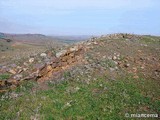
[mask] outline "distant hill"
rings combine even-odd
[[[48,36],[43,35],[39,34],[14,34],[0,33],[0,38],[7,39],[9,39],[15,42],[27,43],[32,44],[41,44],[47,41],[51,40],[55,42],[56,43],[57,43],[59,42],[54,39]]]
[[[92,37],[87,35],[83,35],[79,36],[81,35],[65,36],[49,36],[41,34],[12,34],[4,33],[0,33],[0,38],[10,39],[17,42],[21,42],[28,43],[28,42],[35,43],[43,43],[49,40],[49,41],[51,40],[55,42],[64,43],[73,43],[81,41],[87,40]]]
[[[50,36],[53,38],[61,42],[69,43],[73,43],[77,42],[89,40],[88,39],[92,37],[88,35],[74,35],[72,36]]]
[[[37,54],[49,49],[52,49],[57,50],[62,48],[68,45],[65,43],[61,41],[59,41],[52,37],[40,34],[16,34],[0,33],[0,63],[2,63],[10,61],[14,59],[25,58],[31,55]]]

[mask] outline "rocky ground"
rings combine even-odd
[[[134,78],[139,78],[140,75],[146,78],[151,78],[159,81],[160,77],[160,57],[159,59],[160,54],[159,41],[156,40],[157,44],[145,43],[144,38],[141,36],[132,35],[128,34],[116,34],[114,35],[103,36],[99,38],[93,38],[86,42],[82,42],[71,46],[67,48],[56,53],[53,51],[47,51],[43,53],[36,55],[31,56],[27,61],[22,61],[22,63],[15,63],[5,66],[1,66],[0,71],[2,75],[7,75],[10,77],[6,79],[0,81],[0,87],[2,91],[11,88],[13,88],[20,84],[20,82],[27,80],[35,80],[38,82],[43,82],[52,79],[56,78],[62,74],[66,69],[70,69],[78,64],[81,64],[90,69],[92,69],[94,75],[98,75],[100,72],[107,75],[112,77],[114,80],[118,76],[126,73],[130,73],[134,75]],[[84,69],[83,73],[88,69]]]
[[[15,97],[11,91],[15,89],[26,81],[36,81],[38,85],[32,87],[31,89],[33,92],[41,90],[49,90],[50,88],[47,84],[56,84],[60,83],[64,81],[81,81],[86,85],[90,85],[94,81],[102,77],[107,81],[117,81],[118,79],[132,77],[134,82],[138,82],[138,87],[144,82],[140,83],[139,79],[151,80],[147,84],[152,83],[158,85],[155,86],[157,90],[151,98],[153,99],[160,100],[158,92],[159,92],[158,87],[160,84],[160,38],[151,36],[143,36],[128,34],[113,34],[111,35],[102,36],[98,38],[93,38],[87,41],[75,44],[57,52],[50,50],[44,52],[37,55],[31,57],[20,62],[7,65],[0,67],[0,91],[5,93],[9,91],[11,98]],[[71,86],[70,92],[74,92],[80,90],[79,86],[73,89]],[[103,92],[97,88],[94,88],[93,93],[95,94]],[[160,105],[156,106],[156,112],[160,113],[159,112]],[[152,86],[148,87],[142,86],[146,89],[151,89]],[[20,94],[15,94],[17,97],[22,95]],[[101,88],[104,84],[100,84]]]

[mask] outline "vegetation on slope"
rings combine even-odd
[[[22,119],[26,120],[31,119],[50,120],[55,119],[66,119],[64,120],[73,119],[77,119],[81,120],[86,119],[90,120],[94,119],[119,120],[127,119],[131,114],[160,114],[160,88],[160,63],[160,53],[159,49],[160,47],[158,39],[151,38],[149,43],[147,42],[145,37],[139,38],[133,36],[132,38],[127,38],[123,36],[117,39],[112,39],[112,37],[108,38],[104,36],[93,41],[86,42],[86,47],[89,48],[84,55],[85,63],[74,66],[68,70],[66,70],[60,78],[55,79],[51,79],[42,83],[38,83],[35,81],[26,81],[17,88],[8,92],[1,94],[0,103],[1,107],[0,108],[1,114],[0,119]],[[134,119],[136,118],[128,118],[130,119]]]

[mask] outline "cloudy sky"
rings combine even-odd
[[[96,35],[112,33],[123,32],[141,34],[147,34],[160,35],[160,0],[0,0],[0,32],[13,33],[39,33],[51,35]]]

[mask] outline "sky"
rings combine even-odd
[[[126,33],[143,34],[160,35],[160,0],[0,0],[0,32],[11,33],[37,33],[49,35],[101,35],[113,33]]]

